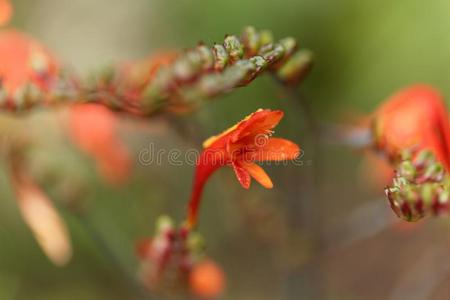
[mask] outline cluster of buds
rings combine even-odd
[[[161,69],[144,91],[141,106],[147,114],[166,106],[178,108],[185,106],[192,107],[200,100],[214,97],[228,92],[238,87],[247,85],[260,74],[267,70],[273,73],[280,81],[293,84],[299,82],[308,72],[312,64],[312,53],[307,50],[297,51],[297,44],[294,38],[285,38],[275,43],[272,33],[266,30],[258,31],[251,27],[246,27],[240,38],[233,35],[227,35],[222,44],[216,44],[210,48],[201,44],[179,56],[169,67]]]
[[[19,112],[22,111],[26,111],[37,105],[54,105],[67,103],[69,101],[78,101],[72,96],[77,94],[75,82],[69,81],[63,76],[56,78],[49,83],[47,90],[44,90],[38,85],[33,82],[29,82],[17,89],[15,93],[11,94],[6,91],[7,90],[0,85],[0,109],[3,110]],[[45,74],[42,76],[48,78]]]
[[[401,157],[393,182],[392,186],[387,187],[385,191],[392,208],[398,217],[411,222],[416,221],[428,215],[439,215],[448,211],[449,206],[450,194],[449,187],[450,179],[441,163],[437,161],[434,155],[431,151],[425,150],[418,152],[408,150],[402,152]]]
[[[222,43],[208,47],[201,42],[198,46],[181,53],[169,52],[147,60],[134,63],[132,72],[122,66],[106,68],[81,84],[73,74],[65,74],[61,71],[57,62],[49,52],[39,43],[16,31],[4,32],[0,34],[0,54],[12,68],[0,66],[0,78],[9,80],[15,71],[11,69],[20,70],[21,85],[12,89],[4,81],[0,85],[0,108],[4,110],[25,110],[37,105],[45,105],[63,102],[94,102],[101,103],[114,110],[123,111],[138,115],[147,115],[162,111],[179,112],[189,111],[196,107],[201,101],[225,94],[236,88],[247,85],[263,72],[268,71],[279,81],[287,85],[294,85],[299,83],[311,69],[313,58],[312,52],[305,49],[298,50],[296,39],[290,37],[275,41],[271,32],[266,30],[257,31],[254,27],[246,27],[240,37],[233,35],[227,35]],[[23,48],[23,52],[10,51]],[[137,69],[140,76],[132,73]],[[34,49],[31,54],[27,49]],[[16,54],[24,52],[22,56]]]
[[[203,241],[201,237],[195,233],[191,232],[184,227],[177,228],[169,217],[163,216],[157,220],[156,236],[149,240],[145,240],[138,244],[137,251],[141,261],[141,278],[145,286],[154,291],[163,292],[186,291],[189,287],[189,276],[195,264],[202,258],[203,246]]]

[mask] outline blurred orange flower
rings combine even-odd
[[[27,176],[17,168],[12,170],[13,180],[12,180],[16,193],[19,210],[25,222],[31,230],[38,243],[43,251],[54,264],[60,266],[67,264],[72,256],[72,249],[68,231],[66,227],[65,223],[51,201],[41,188],[36,184]]]
[[[2,26],[7,25],[10,21],[12,17],[13,13],[13,7],[9,0],[0,0],[0,26]]]
[[[0,75],[2,87],[4,88],[9,96],[13,96],[16,91],[28,84],[33,84],[42,91],[48,91],[50,82],[57,74],[59,70],[59,65],[57,61],[49,51],[42,45],[24,33],[12,29],[0,31]]]
[[[188,220],[188,227],[194,226],[196,222],[202,191],[205,184],[210,175],[219,168],[226,165],[232,166],[239,181],[244,188],[248,189],[250,185],[252,177],[266,188],[273,188],[272,181],[262,168],[254,162],[261,161],[279,161],[295,159],[299,155],[300,151],[299,147],[294,143],[288,140],[279,138],[271,138],[273,128],[279,123],[283,116],[283,112],[278,110],[274,111],[267,109],[263,110],[261,109],[253,113],[237,124],[219,135],[212,137],[203,143],[204,149],[197,162],[192,194],[189,205]]]
[[[132,165],[129,152],[127,148],[117,135],[118,117],[107,108],[99,104],[76,104],[71,107],[69,111],[68,126],[70,136],[80,149],[90,155],[95,159],[99,172],[109,183],[116,184],[123,182],[130,176]]]
[[[432,87],[425,85],[413,85],[396,93],[387,100],[377,111],[374,116],[373,125],[375,136],[375,145],[377,149],[387,154],[391,161],[396,161],[401,150],[409,148],[414,148],[417,150],[427,149],[433,152],[446,169],[450,171],[450,127],[448,115],[443,99],[439,92]]]
[[[193,294],[203,299],[214,299],[218,297],[223,291],[225,287],[225,276],[221,268],[212,260],[207,259],[195,265],[192,270],[189,277],[190,287]]]

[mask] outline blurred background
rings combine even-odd
[[[220,42],[225,34],[239,34],[245,25],[272,30],[277,38],[293,35],[302,46],[315,52],[316,63],[312,72],[301,86],[302,99],[311,108],[308,117],[295,100],[286,97],[269,76],[263,76],[248,86],[207,104],[194,113],[174,120],[174,126],[160,120],[138,121],[126,118],[121,125],[122,138],[132,150],[135,169],[126,185],[110,187],[96,173],[92,160],[75,149],[61,131],[51,113],[39,113],[26,120],[43,142],[35,154],[37,172],[43,165],[64,170],[68,180],[81,179],[87,191],[81,198],[91,223],[118,260],[114,264],[75,217],[62,207],[62,212],[69,225],[74,247],[74,259],[64,268],[55,267],[44,256],[19,215],[7,173],[2,169],[0,180],[0,299],[36,300],[71,299],[139,299],[117,268],[122,265],[132,274],[139,270],[134,248],[136,240],[154,235],[156,217],[166,213],[181,222],[189,195],[194,168],[190,165],[175,166],[167,164],[142,165],[138,161],[139,152],[153,144],[158,149],[199,149],[202,140],[226,128],[258,108],[283,109],[286,114],[276,134],[294,140],[304,148],[303,166],[269,166],[268,171],[276,186],[268,192],[255,183],[248,192],[239,187],[230,168],[220,170],[207,185],[199,230],[207,240],[207,253],[222,266],[227,278],[227,288],[221,299],[324,299],[328,300],[415,299],[446,299],[450,298],[449,224],[446,219],[428,219],[416,225],[399,225],[384,198],[383,187],[372,180],[379,171],[376,164],[367,166],[367,154],[315,139],[308,129],[307,118],[313,118],[317,122],[353,122],[371,113],[380,102],[396,90],[410,84],[421,82],[432,84],[450,99],[450,37],[447,29],[450,24],[450,2],[445,0],[423,1],[416,0],[378,1],[340,0],[225,1],[87,0],[15,0],[13,26],[29,33],[49,47],[63,63],[85,75],[110,63],[139,59],[161,49],[181,49],[195,46],[199,40],[211,45],[215,41]],[[65,201],[49,184],[50,194],[57,205]],[[188,128],[189,136],[180,134],[179,127]]]

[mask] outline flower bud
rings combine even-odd
[[[383,152],[389,157],[392,162],[400,159],[400,153],[405,149],[426,150],[430,150],[439,161],[443,164],[448,172],[450,169],[450,124],[446,108],[441,95],[431,87],[424,85],[414,85],[398,92],[392,96],[378,109],[373,118],[373,128],[375,140],[375,146],[379,151]]]
[[[224,41],[224,46],[230,57],[231,61],[236,61],[242,58],[243,56],[244,51],[243,46],[240,42],[238,38],[236,36],[230,35],[232,36],[226,36],[225,40]]]
[[[313,55],[311,51],[307,50],[301,50],[292,55],[278,70],[277,73],[278,78],[283,82],[289,85],[296,85],[303,80],[312,68],[313,60]]]
[[[211,260],[206,260],[194,266],[189,279],[190,282],[190,286],[192,293],[202,298],[207,299],[213,299],[219,296],[223,291],[225,287],[225,276],[222,270],[216,263]]]
[[[242,42],[243,42],[246,54],[248,57],[256,55],[261,45],[260,35],[259,34],[254,27],[250,26],[244,28],[241,38]]]

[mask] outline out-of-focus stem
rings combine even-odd
[[[297,108],[299,115],[305,118],[305,131],[301,135],[303,143],[306,147],[301,147],[305,152],[305,156],[311,163],[306,171],[299,176],[298,189],[295,196],[291,195],[289,203],[290,222],[293,230],[293,234],[302,230],[307,230],[312,235],[309,240],[312,244],[313,253],[318,251],[322,242],[322,230],[320,222],[320,217],[321,205],[317,198],[318,162],[317,156],[319,149],[318,137],[319,127],[309,105],[302,96],[299,89],[294,86],[287,85],[275,78],[286,95],[294,103],[293,108]],[[300,294],[304,297],[310,299],[321,299],[320,274],[320,269],[315,258],[313,256],[309,262],[301,266],[294,267],[288,270],[287,276],[286,299],[291,300],[297,299]],[[296,198],[301,194],[301,199]]]
[[[136,279],[137,277],[127,267],[115,253],[111,248],[108,243],[103,236],[97,229],[96,227],[87,216],[80,212],[81,213],[74,214],[79,222],[83,227],[90,237],[95,243],[102,254],[116,269],[120,271],[127,283],[130,289],[135,295],[137,299],[151,300],[155,299]]]

